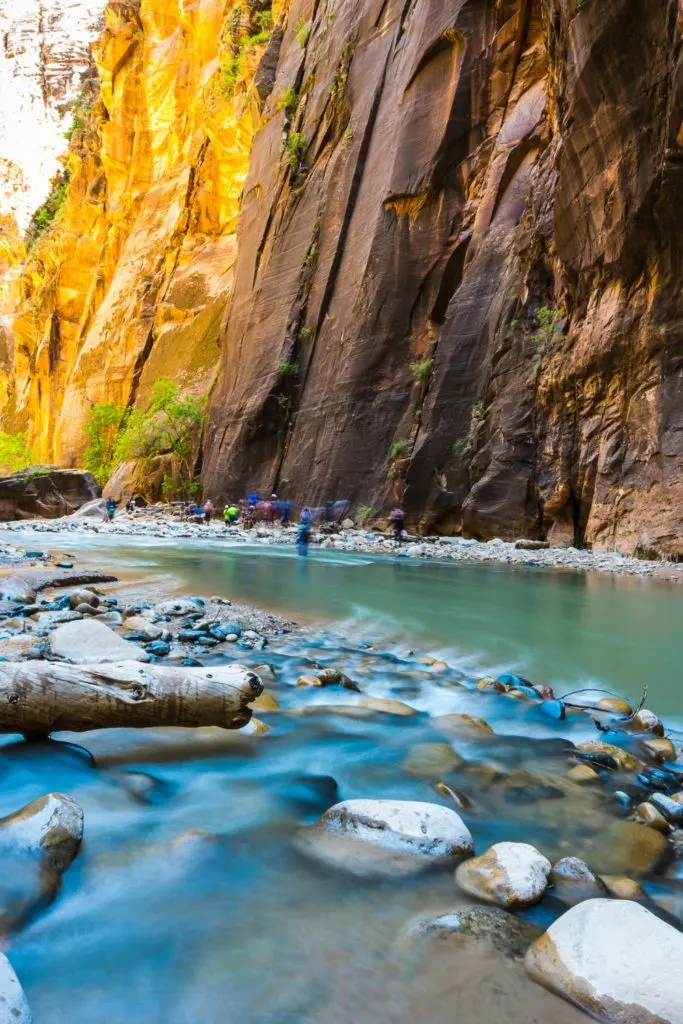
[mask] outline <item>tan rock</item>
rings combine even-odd
[[[635,813],[638,818],[642,823],[650,828],[654,829],[664,835],[668,835],[671,830],[670,826],[666,819],[658,809],[648,802],[644,802],[637,806]]]
[[[676,750],[672,741],[665,737],[652,737],[642,741],[641,746],[646,752],[649,758],[658,763],[662,763],[676,760]]]
[[[588,784],[600,781],[600,776],[589,764],[577,764],[567,772],[567,777],[577,784]]]
[[[456,882],[465,892],[482,900],[511,908],[523,908],[537,903],[546,892],[551,863],[532,846],[522,843],[503,842],[493,846],[483,855],[465,861],[456,868]]]
[[[466,738],[482,738],[493,735],[494,731],[484,719],[467,714],[455,714],[437,716],[432,719],[432,723],[437,730],[446,734]]]
[[[393,715],[405,717],[412,717],[417,716],[418,712],[412,707],[398,700],[382,698],[365,697],[358,702],[358,706],[371,710]]]
[[[636,881],[625,876],[609,875],[600,875],[601,879],[607,888],[610,895],[616,899],[630,900],[637,902],[647,902],[647,895],[641,885]]]
[[[462,764],[462,760],[447,743],[419,743],[412,747],[408,756],[401,765],[402,770],[409,774],[428,779],[437,779],[449,773]]]
[[[598,740],[588,740],[577,744],[577,749],[584,753],[595,754],[604,754],[612,757],[617,764],[620,770],[628,772],[634,772],[643,768],[643,764],[638,759],[621,748]]]
[[[620,698],[610,697],[598,700],[596,707],[602,710],[610,711],[626,717],[633,715],[633,710],[631,704],[627,701]]]
[[[258,712],[263,713],[274,712],[280,710],[280,705],[278,702],[268,691],[264,690],[263,693],[251,702],[251,707]]]

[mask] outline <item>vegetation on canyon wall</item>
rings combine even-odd
[[[28,445],[25,434],[10,434],[4,431],[0,431],[0,474],[10,474],[30,467],[35,461],[35,457]]]

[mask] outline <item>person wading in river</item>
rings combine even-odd
[[[304,508],[301,514],[300,523],[298,527],[296,538],[297,547],[299,555],[303,557],[307,556],[311,535],[311,514],[308,508]]]
[[[394,529],[394,537],[397,542],[401,544],[403,534],[405,527],[405,513],[401,508],[397,507],[392,510],[389,517]]]

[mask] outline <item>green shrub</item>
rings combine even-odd
[[[85,468],[93,474],[102,487],[107,482],[115,467],[114,455],[119,435],[127,415],[127,409],[112,402],[93,405],[88,414],[84,428],[84,432],[91,443],[85,453],[84,462]]]
[[[372,514],[372,506],[362,505],[357,508],[355,515],[355,521],[359,527],[363,527],[368,519]]]
[[[6,475],[26,469],[35,462],[35,457],[27,442],[26,435],[22,433],[10,434],[0,430],[0,475]]]
[[[278,363],[277,370],[278,374],[282,377],[296,377],[299,373],[299,364],[296,362],[282,361]]]
[[[410,441],[406,439],[399,439],[392,444],[389,457],[391,463],[393,463],[409,456],[411,449]]]
[[[302,18],[300,18],[297,24],[295,36],[296,41],[301,48],[305,49],[309,41],[312,29],[312,23]]]
[[[294,173],[300,170],[307,148],[307,144],[305,136],[301,133],[297,132],[290,132],[285,143],[285,152],[288,164]]]
[[[294,86],[290,86],[280,95],[276,103],[276,111],[284,110],[286,115],[287,119],[291,121],[297,111],[300,101],[300,94]]]
[[[300,329],[298,336],[299,340],[304,343],[308,341],[312,337],[313,333],[313,327],[306,325]]]
[[[543,306],[536,311],[533,322],[534,328],[531,338],[539,356],[542,357],[560,333],[559,328],[559,323],[562,318],[562,312]]]
[[[53,178],[50,192],[44,203],[34,212],[27,234],[27,243],[30,248],[59,216],[63,209],[68,193],[70,174],[68,170],[64,170]]]
[[[434,358],[426,358],[424,359],[415,361],[410,363],[410,370],[416,383],[426,383],[431,374],[434,363]]]

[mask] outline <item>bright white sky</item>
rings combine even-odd
[[[32,214],[48,195],[50,180],[61,166],[57,158],[66,151],[67,145],[64,135],[73,119],[68,107],[79,94],[81,77],[88,66],[89,45],[101,30],[102,14],[106,0],[0,0],[0,213],[14,213],[22,230],[27,227]]]

